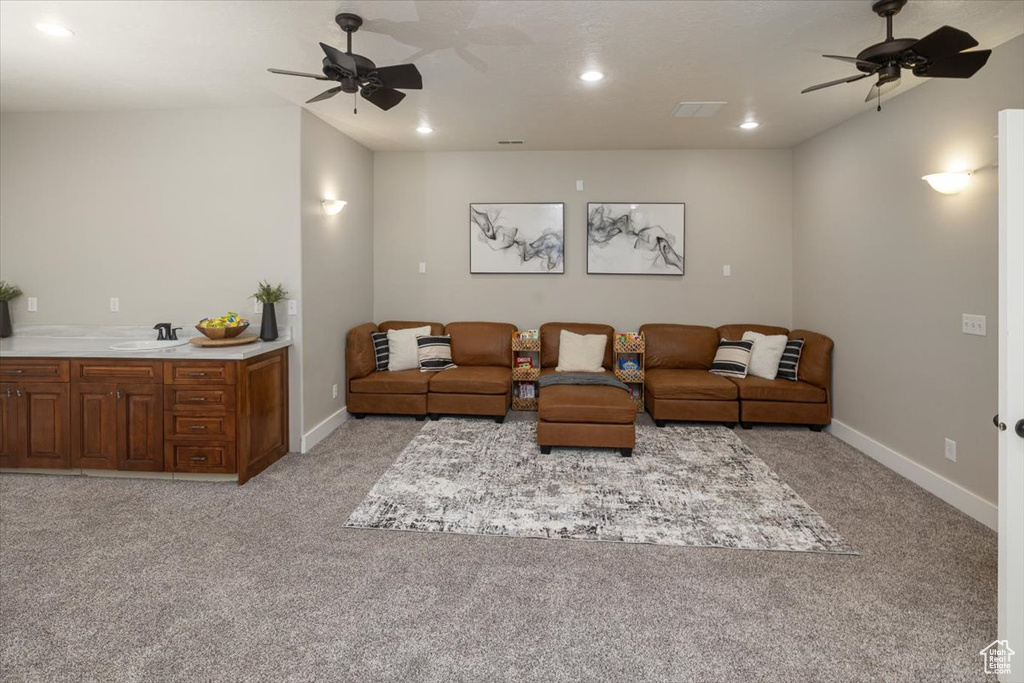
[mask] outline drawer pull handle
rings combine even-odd
[[[204,425],[191,425],[188,429],[195,430],[206,430],[208,426]]]
[[[6,374],[11,375],[19,375],[24,374],[24,370],[18,369],[14,370],[8,370],[7,369]]]
[[[208,374],[205,372],[190,372],[187,374],[191,377],[204,377]]]
[[[188,399],[188,401],[193,402],[205,402],[207,398],[203,397],[193,397]]]
[[[204,456],[192,456],[189,460],[196,462],[206,461],[208,457]]]

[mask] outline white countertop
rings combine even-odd
[[[122,328],[94,328],[86,330],[45,326],[54,329],[27,330],[16,328],[14,336],[0,340],[0,358],[107,358],[163,360],[243,360],[291,346],[292,340],[282,338],[272,342],[259,341],[244,345],[225,347],[201,347],[190,343],[165,349],[140,351],[118,351],[110,349],[111,345],[133,339],[144,340],[156,339],[152,330],[130,330]]]

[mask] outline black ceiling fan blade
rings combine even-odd
[[[873,85],[864,101],[869,102],[875,100],[898,87],[902,81],[898,77],[894,79],[881,84],[877,83]]]
[[[363,97],[383,110],[388,110],[400,103],[405,97],[405,93],[396,90],[384,88],[386,89],[376,89],[367,94],[366,88],[361,93]]]
[[[991,54],[991,50],[981,50],[977,51],[960,53],[914,68],[913,72],[916,76],[938,78],[970,78],[986,64]]]
[[[857,64],[859,66],[868,67],[873,69],[877,69],[879,65],[873,62],[859,59],[854,57],[850,57],[835,55],[821,55],[824,57]]]
[[[272,73],[284,75],[297,76],[312,78],[319,80],[332,80],[321,74],[314,74],[269,68],[268,71]]]
[[[935,61],[954,55],[960,52],[977,46],[978,42],[967,32],[948,26],[943,26],[919,40],[909,48],[913,53],[930,60]]]
[[[321,42],[320,45],[329,61],[336,66],[350,74],[354,75],[358,72],[356,62],[353,56]]]
[[[328,99],[332,97],[336,94],[342,90],[341,85],[327,90],[320,94],[312,98],[305,103],[308,104]]]
[[[422,89],[423,86],[422,77],[417,67],[413,64],[400,64],[398,65],[380,67],[376,69],[376,73],[384,88],[417,89]]]
[[[823,83],[809,87],[801,91],[802,94],[840,84],[853,82],[870,76],[874,74],[863,73],[854,76]]]

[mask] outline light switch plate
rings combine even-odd
[[[119,298],[113,296],[110,300],[110,312],[119,312]]]
[[[297,300],[293,299],[287,299],[287,315],[297,315],[298,311],[298,304]]]
[[[28,312],[38,312],[37,298],[35,297],[27,297],[27,308]]]
[[[986,316],[982,315],[962,314],[962,332],[965,334],[980,336],[987,336],[987,331]]]
[[[427,272],[427,266],[426,262],[419,262],[418,267],[418,273],[423,274]]]
[[[732,276],[731,275],[731,266],[729,265],[724,265],[723,268],[723,276],[728,277]]]
[[[582,180],[577,180],[576,183],[576,190],[579,191],[583,191],[584,189],[584,181]]]

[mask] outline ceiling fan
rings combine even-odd
[[[363,98],[384,110],[388,110],[400,103],[407,95],[398,89],[422,89],[422,76],[414,64],[401,64],[392,66],[378,67],[368,58],[352,53],[352,34],[359,29],[363,22],[362,18],[354,14],[342,13],[335,16],[335,21],[347,35],[347,51],[343,52],[321,42],[320,46],[325,54],[322,64],[323,75],[268,68],[271,73],[311,78],[324,81],[334,81],[340,84],[308,100],[308,104],[328,99],[341,92],[352,94],[359,92]]]
[[[886,40],[865,48],[855,58],[828,54],[824,57],[853,63],[863,73],[849,77],[812,86],[800,92],[805,93],[870,77],[877,76],[876,80],[864,102],[878,99],[880,112],[880,96],[900,86],[901,69],[910,69],[915,76],[938,78],[970,78],[986,64],[992,50],[963,51],[977,46],[978,42],[967,32],[948,26],[943,26],[921,39],[893,38],[893,18],[906,4],[908,0],[876,0],[871,9],[886,20]]]

